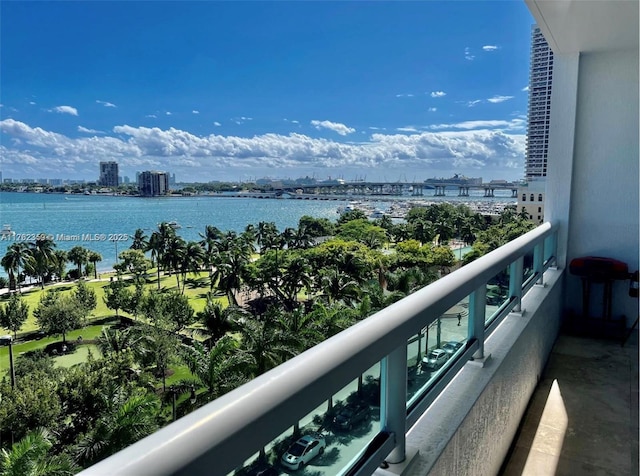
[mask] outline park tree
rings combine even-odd
[[[119,255],[120,262],[113,267],[118,271],[124,273],[130,273],[134,278],[135,283],[143,283],[147,271],[151,268],[152,264],[145,256],[143,251],[139,249],[129,249],[121,252]]]
[[[29,307],[17,294],[12,294],[6,304],[0,308],[0,326],[13,332],[15,337],[22,326],[27,319]]]
[[[24,376],[16,380],[15,387],[5,382],[0,384],[0,394],[2,401],[0,408],[0,429],[11,429],[15,439],[21,439],[30,431],[41,427],[48,428],[55,428],[62,413],[62,405],[57,393],[57,382],[53,379],[43,378],[43,374],[37,373]]]
[[[298,230],[303,230],[305,234],[312,238],[324,237],[333,235],[335,231],[335,226],[328,218],[316,218],[306,215],[300,218],[298,225]]]
[[[367,218],[365,212],[359,209],[352,209],[354,210],[349,210],[341,214],[337,221],[337,225],[339,226],[352,220],[366,220]]]
[[[95,309],[97,305],[97,301],[96,294],[94,290],[88,287],[85,281],[81,279],[79,280],[75,289],[73,293],[73,296],[79,305],[83,312],[83,318],[87,318],[91,312]]]
[[[349,241],[356,241],[364,244],[374,249],[379,247],[386,242],[387,237],[384,229],[370,222],[366,219],[357,219],[355,220],[351,220],[338,226],[338,236],[343,239]]]
[[[127,288],[126,283],[119,280],[110,282],[107,286],[104,287],[104,295],[103,299],[106,306],[110,309],[114,310],[116,314],[116,317],[120,317],[118,311],[121,309],[126,309],[131,298],[131,293]]]
[[[37,308],[34,311],[34,315],[41,329],[50,334],[61,334],[64,342],[66,342],[66,334],[72,330],[79,328],[83,325],[86,315],[86,310],[74,295],[63,295],[59,292],[47,291],[41,298]]]

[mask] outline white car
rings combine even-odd
[[[430,351],[428,355],[423,358],[422,365],[431,370],[438,369],[449,359],[450,355],[449,353],[442,349],[435,349]]]
[[[297,440],[283,455],[280,462],[287,468],[294,470],[300,469],[310,462],[314,458],[319,455],[323,454],[326,444],[325,440],[320,434],[316,434],[312,435],[306,435]]]

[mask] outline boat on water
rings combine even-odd
[[[10,224],[4,224],[2,227],[1,231],[0,229],[0,235],[6,236],[10,236],[15,235],[15,231],[12,230]]]

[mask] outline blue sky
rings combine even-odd
[[[491,179],[520,179],[524,170],[530,29],[533,20],[523,1],[338,2],[1,2],[0,7],[0,141],[3,177],[97,179],[100,160],[118,160],[122,175],[135,176],[135,171],[158,169],[176,173],[178,181],[247,180],[254,178],[311,176],[397,180],[420,180],[459,173]]]

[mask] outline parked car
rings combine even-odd
[[[294,470],[300,469],[309,463],[314,458],[319,455],[323,454],[326,444],[324,437],[319,434],[315,434],[311,435],[305,435],[292,444],[286,452],[281,456],[281,463],[287,468]]]
[[[367,403],[360,401],[354,401],[356,402],[349,403],[339,410],[333,419],[332,428],[335,431],[348,431],[370,420],[371,416],[371,409]]]
[[[442,345],[442,349],[451,356],[452,355],[456,353],[458,349],[459,349],[463,346],[463,342],[450,341],[448,342],[447,342]]]
[[[434,370],[439,368],[449,359],[450,355],[445,350],[441,349],[434,349],[428,353],[428,355],[423,358],[422,363],[423,367],[425,367],[430,370]]]

